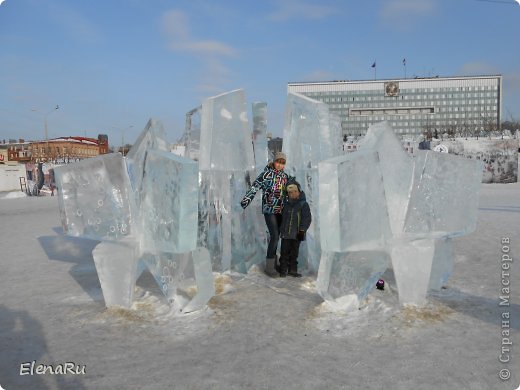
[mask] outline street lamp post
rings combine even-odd
[[[56,105],[52,110],[44,114],[44,131],[46,146],[46,159],[48,159],[49,150],[48,137],[48,128],[47,119],[49,115],[59,109],[59,105]],[[33,112],[40,112],[40,111],[36,109],[32,109]]]
[[[135,126],[131,125],[124,128],[119,128],[115,126],[113,126],[113,128],[118,130],[121,131],[121,151],[123,156],[125,156],[125,152],[124,135],[126,130],[130,130],[129,129],[134,127]]]

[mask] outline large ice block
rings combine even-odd
[[[161,122],[151,118],[127,154],[127,167],[133,190],[136,204],[140,208],[143,175],[145,171],[145,163],[146,155],[149,150],[156,150],[169,151],[169,147],[166,138],[164,128]]]
[[[301,247],[299,259],[303,269],[307,268],[312,272],[317,272],[321,255],[320,232],[320,215],[318,211],[319,197],[319,179],[318,166],[319,162],[342,154],[341,147],[341,128],[339,118],[330,112],[326,104],[299,94],[289,93],[286,108],[286,121],[283,134],[283,150],[287,156],[286,171],[300,182],[313,216],[313,221],[307,233],[307,239]]]
[[[206,99],[202,104],[200,144],[200,154],[199,158],[200,170],[218,170],[222,171],[245,170],[254,170],[254,159],[251,138],[251,133],[248,126],[246,100],[244,91],[239,89]]]
[[[453,247],[451,238],[434,239],[434,256],[432,262],[432,266],[429,284],[429,290],[439,291],[449,278],[453,271]]]
[[[92,253],[103,294],[106,306],[120,306],[128,308],[132,305],[137,272],[137,266],[139,251],[137,240],[133,237],[129,236],[122,239],[116,242],[102,242],[96,246]]]
[[[328,301],[335,301],[344,296],[351,295],[355,296],[354,302],[358,304],[363,300],[374,287],[377,281],[383,274],[390,264],[390,259],[388,254],[384,251],[335,252],[323,250],[318,274],[316,284],[317,291],[322,297]]]
[[[435,245],[433,239],[422,239],[418,240],[397,240],[391,244],[390,251],[393,269],[399,294],[399,302],[403,305],[411,304],[421,306],[426,302],[426,296],[430,280],[432,266],[432,262],[434,255]]]
[[[263,102],[255,102],[252,104],[253,122],[253,142],[255,165],[257,174],[260,174],[270,159],[267,140],[267,103]]]
[[[432,237],[454,237],[470,233],[476,229],[479,195],[482,173],[482,166],[480,161],[437,152],[419,150],[414,160],[415,164],[413,186],[408,207],[404,229],[405,233],[417,236]]]
[[[341,154],[341,130],[339,120],[330,113],[327,104],[296,93],[289,93],[287,98],[286,119],[283,136],[283,149],[287,156],[286,170],[294,175],[297,171],[318,167],[318,162]]]
[[[161,289],[161,290],[175,310],[189,312],[201,309],[215,293],[213,277],[208,251],[204,248],[196,248],[195,250],[185,253],[170,253],[158,252],[154,254],[147,253],[142,258]]]
[[[387,122],[371,126],[359,151],[344,158],[331,159],[320,163],[320,209],[322,246],[324,250],[340,251],[346,256],[349,251],[383,248],[391,257],[401,304],[425,304],[427,289],[440,289],[452,272],[453,264],[451,237],[469,233],[475,229],[482,170],[480,162],[441,153],[418,151],[415,158],[408,157]],[[388,214],[389,224],[376,220],[382,209]],[[325,264],[320,264],[319,275],[326,275],[330,272]],[[348,279],[345,283],[355,291],[360,287]],[[347,266],[355,273],[360,264],[353,263]],[[325,299],[333,299],[327,290],[323,295]]]
[[[117,153],[112,153],[98,156],[55,168],[55,175],[58,191],[61,219],[64,232],[72,236],[79,236],[99,240],[117,240],[130,234],[134,228],[134,207],[129,178],[123,157]]]
[[[378,153],[366,150],[322,161],[319,165],[319,175],[320,179],[319,190],[320,195],[319,210],[321,221],[321,250],[341,252],[384,248],[387,241],[391,236],[388,213]]]
[[[388,122],[382,122],[370,126],[360,146],[360,150],[369,150],[378,152],[380,161],[379,165],[384,179],[384,187],[390,221],[390,226],[394,235],[398,235],[402,233],[409,199],[412,185],[413,163],[412,159],[403,148],[401,142],[394,133]]]
[[[212,171],[200,171],[198,241],[197,246],[204,247],[209,250],[214,271],[223,272],[230,270],[241,272],[247,272],[252,265],[257,264],[265,259],[265,233],[262,227],[266,225],[259,218],[261,211],[259,203],[252,204],[244,211],[240,206],[240,200],[248,188],[247,179],[247,173],[242,171]]]
[[[260,262],[265,258],[265,234],[261,228],[264,223],[257,217],[262,214],[257,206],[243,210],[240,206],[240,200],[248,188],[251,180],[255,175],[252,137],[248,125],[244,90],[237,90],[206,99],[203,103],[200,112],[199,189],[199,220],[197,246],[208,248],[213,269],[218,272],[233,270],[240,272],[247,272],[251,266]]]
[[[151,149],[147,151],[142,178],[143,187],[141,193],[141,243],[142,251],[151,253],[162,252],[181,253],[195,250],[197,238],[198,202],[197,196],[198,190],[198,165],[195,161],[167,152]]]

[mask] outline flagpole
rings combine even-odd
[[[404,57],[403,61],[404,71],[404,77],[406,80],[406,60]]]

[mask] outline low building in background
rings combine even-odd
[[[89,158],[108,153],[108,136],[100,134],[97,139],[93,138],[72,136],[56,138],[44,141],[35,141],[30,143],[29,150],[31,157],[31,162],[52,162],[58,164],[62,164]]]

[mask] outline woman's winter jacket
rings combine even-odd
[[[241,202],[241,206],[245,208],[250,204],[258,190],[263,190],[262,201],[262,214],[278,214],[282,212],[286,184],[290,177],[289,175],[282,170],[276,170],[271,162],[266,166],[264,170],[255,180]]]

